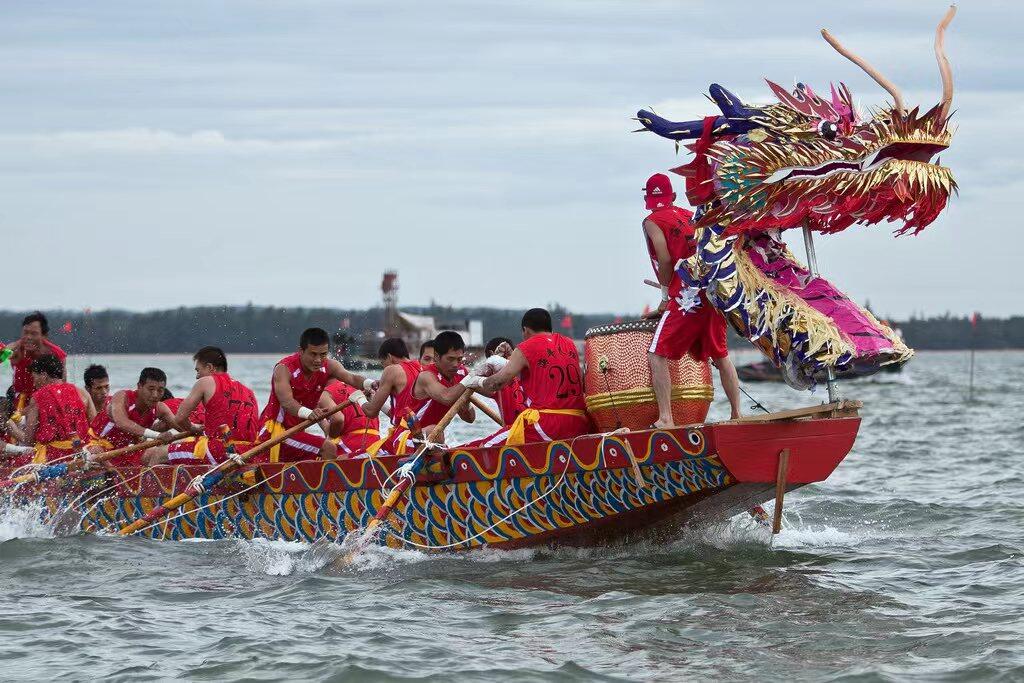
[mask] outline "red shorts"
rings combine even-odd
[[[309,460],[316,460],[319,456],[320,449],[325,441],[325,437],[305,432],[300,432],[287,438],[277,446],[255,457],[252,462],[262,463],[271,462],[283,462],[288,463]],[[257,444],[270,440],[270,433],[264,429],[257,440]]]
[[[728,355],[726,328],[726,321],[722,314],[709,303],[702,293],[700,297],[700,305],[689,312],[684,312],[673,299],[663,314],[657,327],[649,351],[658,356],[673,360],[679,360],[688,353],[699,361],[724,358]]]
[[[363,433],[353,434],[344,434],[336,443],[338,451],[338,457],[349,457],[356,454],[364,452],[374,443],[380,439],[379,433],[375,430],[359,430]]]
[[[168,444],[168,463],[177,465],[196,464],[218,464],[226,460],[227,449],[224,441],[216,438],[198,439],[190,438]],[[236,452],[242,454],[254,445],[248,442],[233,442]]]

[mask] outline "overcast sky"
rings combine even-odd
[[[648,174],[681,164],[670,141],[631,132],[635,110],[648,105],[669,118],[686,119],[713,113],[702,93],[718,81],[752,103],[770,101],[763,77],[788,85],[799,79],[823,90],[830,80],[845,80],[863,106],[883,103],[883,91],[819,38],[825,25],[900,85],[909,104],[935,104],[941,87],[931,45],[945,2],[770,3],[555,0],[492,2],[213,1],[109,2],[8,2],[0,6],[0,197],[5,307],[130,308],[229,303],[362,307],[377,303],[382,269],[400,270],[400,303],[529,307],[557,301],[580,312],[637,311],[656,297],[640,280],[650,275],[641,235],[642,186]],[[988,315],[1024,314],[1016,270],[1024,253],[1021,230],[1024,109],[1020,3],[964,1],[949,32],[947,49],[955,71],[958,132],[942,162],[952,168],[962,192],[920,237],[893,238],[888,226],[859,227],[817,240],[820,267],[840,288],[886,315],[981,311]]]

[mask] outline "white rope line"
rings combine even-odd
[[[399,536],[384,525],[384,533],[392,536],[402,543],[429,550],[442,550],[455,548],[467,544],[491,531],[501,524],[511,519],[528,508],[550,496],[565,479],[574,453],[574,446],[577,440],[589,435],[580,435],[573,438],[569,446],[570,456],[566,458],[566,464],[557,481],[549,489],[546,493],[528,502],[479,532],[458,542],[437,546],[417,543]],[[623,432],[619,429],[614,431],[601,433],[601,440],[598,446],[598,452],[603,453],[604,446],[608,436]]]

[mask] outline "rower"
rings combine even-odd
[[[351,404],[321,423],[321,428],[336,445],[339,458],[349,458],[364,452],[379,439],[379,419],[367,417],[359,405]],[[331,380],[321,396],[319,406],[320,410],[329,410],[351,399],[358,390],[342,382]]]
[[[425,432],[431,431],[445,415],[452,404],[465,392],[460,383],[469,373],[463,362],[465,355],[465,342],[459,333],[452,331],[443,331],[436,336],[433,343],[436,354],[436,362],[424,367],[414,383],[412,394],[413,401],[419,404],[414,410],[418,427]],[[464,422],[471,423],[475,421],[475,411],[471,403],[467,403],[458,414]]]
[[[14,465],[25,464],[26,459],[37,463],[43,463],[82,451],[89,439],[89,422],[97,415],[91,398],[85,390],[64,381],[65,373],[64,365],[54,352],[37,356],[27,368],[33,380],[33,392],[25,411],[25,426],[19,435],[22,445],[35,445],[34,457],[24,457],[20,463],[16,457]]]
[[[413,388],[417,378],[422,371],[419,361],[410,359],[407,346],[401,338],[393,337],[384,340],[378,350],[378,357],[384,369],[377,388],[361,408],[364,414],[371,419],[377,418],[382,409],[391,415],[392,425],[387,435],[366,449],[373,455],[383,447],[390,453],[403,456],[407,451],[406,444],[409,434],[405,421],[406,416],[413,414],[418,406],[412,395]]]
[[[340,362],[329,358],[330,346],[328,333],[320,328],[309,328],[300,335],[299,351],[280,360],[274,367],[271,394],[260,418],[262,425],[257,441],[264,442],[280,435],[286,430],[307,419],[321,421],[324,411],[318,408],[321,395],[330,379],[336,379],[359,389],[371,389],[376,382],[346,370]],[[267,456],[270,462],[292,462],[316,458],[331,460],[336,459],[337,449],[332,441],[322,436],[301,432],[272,447]]]
[[[166,374],[158,368],[146,367],[140,373],[136,388],[117,391],[111,399],[109,409],[100,413],[92,422],[95,439],[89,450],[96,452],[123,448],[143,441],[172,436],[152,428],[158,419],[167,422],[173,415],[162,401],[167,381]],[[136,452],[109,460],[106,464],[113,467],[138,466],[141,462],[142,452]]]
[[[49,325],[46,316],[38,310],[22,319],[22,336],[7,347],[14,350],[10,360],[14,373],[12,385],[15,391],[14,412],[15,416],[23,412],[34,390],[33,380],[30,366],[35,359],[47,355],[54,355],[60,362],[63,374],[61,379],[66,379],[64,364],[66,360],[66,352],[48,339]]]
[[[592,424],[586,412],[579,357],[575,343],[569,338],[553,332],[550,313],[544,309],[534,308],[525,313],[521,322],[523,341],[506,360],[497,354],[489,357],[480,370],[462,380],[464,386],[494,394],[519,377],[525,399],[525,407],[512,424],[489,436],[465,445],[472,446],[519,445],[525,443],[567,439],[591,432]]]
[[[176,429],[192,431],[198,437],[148,449],[145,458],[146,463],[152,465],[168,462],[172,464],[216,464],[226,460],[229,445],[240,451],[244,450],[256,440],[258,421],[258,402],[252,390],[228,374],[228,360],[219,347],[207,346],[198,350],[193,357],[197,380],[187,396],[178,404],[171,421]],[[204,413],[203,425],[198,425],[192,421],[200,408]],[[230,429],[226,436],[222,429],[225,425]]]
[[[189,423],[197,430],[201,430],[205,422],[205,409],[201,402],[192,412],[188,417]],[[175,397],[171,391],[165,388],[162,403],[167,406],[171,414],[175,414],[185,399]]]
[[[110,381],[108,373],[105,367],[101,365],[94,364],[87,367],[83,377],[84,387],[92,399],[95,407],[98,412],[107,410],[111,399],[110,390]]]
[[[675,426],[672,414],[671,383],[668,360],[679,360],[688,353],[699,362],[710,360],[718,369],[722,384],[730,403],[732,418],[740,417],[740,394],[737,373],[728,353],[725,318],[708,300],[700,288],[685,286],[674,267],[679,260],[691,257],[696,251],[692,213],[673,204],[676,197],[668,177],[659,173],[648,178],[645,191],[646,208],[651,212],[642,223],[648,252],[662,291],[661,302],[651,316],[660,318],[648,355],[654,391],[658,405],[659,417],[652,427],[670,428]]]
[[[421,368],[436,363],[437,358],[433,340],[429,340],[422,343],[419,350],[419,357],[418,357]]]
[[[506,385],[501,388],[493,397],[498,406],[500,414],[505,425],[510,427],[525,407],[525,399],[519,378],[515,377]],[[511,340],[505,337],[495,337],[487,342],[484,349],[484,357],[489,358],[494,355],[498,355],[507,360],[516,347]]]

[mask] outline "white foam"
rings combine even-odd
[[[14,507],[6,505],[0,506],[0,542],[18,538],[52,538],[54,534],[53,529],[43,521],[42,515],[45,510],[42,501],[31,501]]]
[[[336,545],[323,546],[293,541],[256,539],[251,541],[237,541],[248,570],[257,573],[261,573],[273,576],[285,576],[297,573],[312,573],[321,569],[337,557]]]

